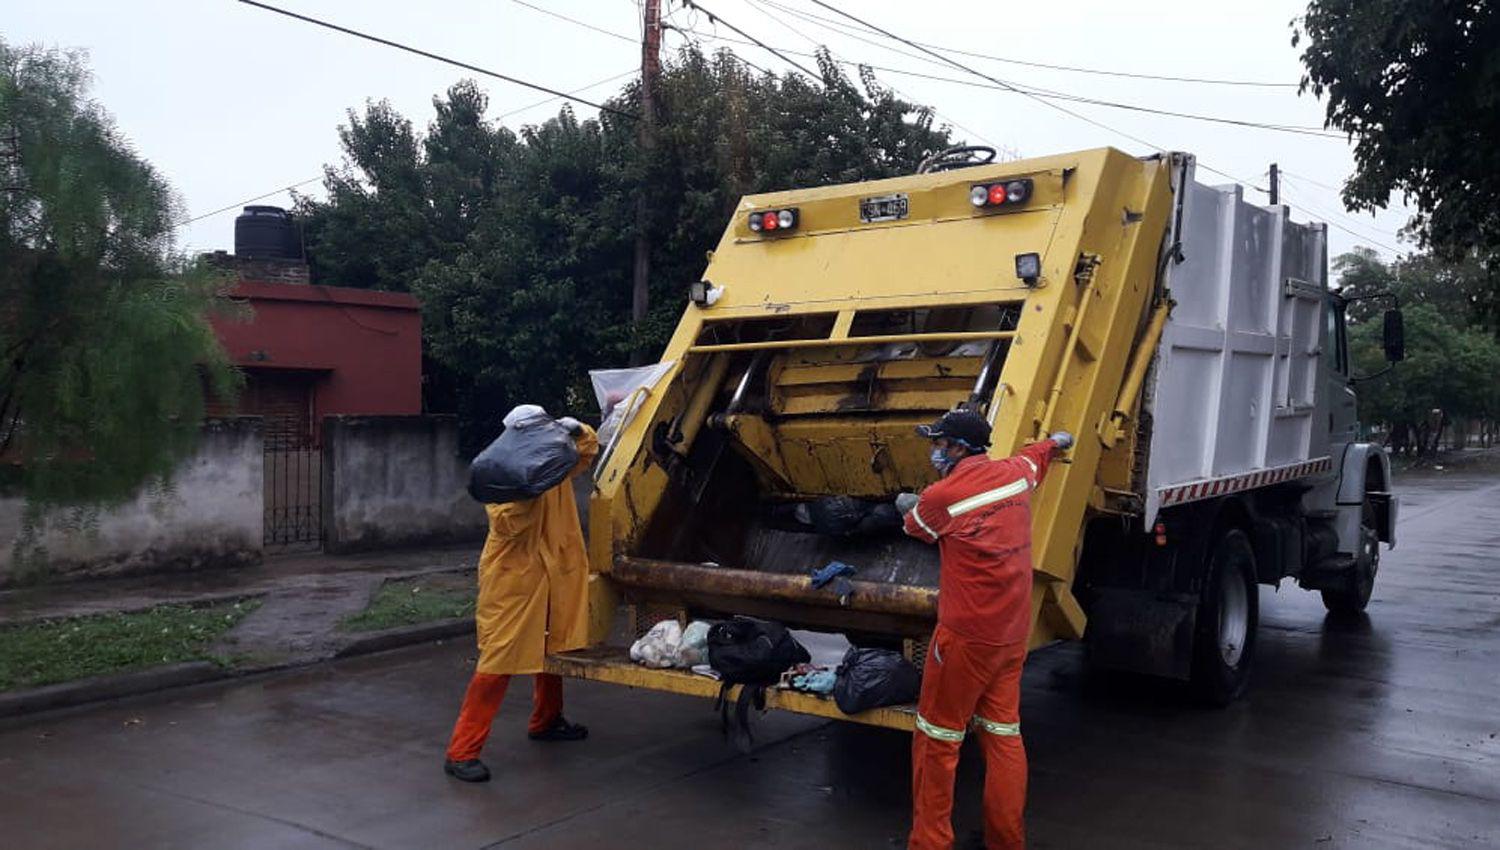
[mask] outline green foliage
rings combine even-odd
[[[1358,298],[1390,292],[1404,305],[1428,305],[1437,309],[1453,326],[1500,332],[1500,312],[1494,291],[1490,287],[1489,272],[1473,257],[1454,262],[1445,261],[1430,254],[1417,254],[1386,262],[1369,248],[1356,248],[1334,260],[1333,271],[1339,281],[1341,293],[1348,298]],[[1391,304],[1387,299],[1356,300],[1349,308],[1350,322],[1355,323],[1375,319]]]
[[[472,575],[464,574],[456,577],[437,577],[385,582],[365,610],[342,621],[340,627],[345,630],[358,632],[379,630],[401,626],[472,616],[475,609],[475,594]]]
[[[166,476],[193,444],[203,412],[205,389],[232,396],[236,380],[207,321],[222,281],[208,269],[172,255],[172,235],[178,209],[165,182],[117,133],[105,112],[87,97],[88,75],[77,55],[33,48],[14,49],[0,42],[0,361],[0,452],[32,506],[107,502],[126,499],[144,482]]]
[[[1400,296],[1405,316],[1406,359],[1381,377],[1358,384],[1361,420],[1385,425],[1400,444],[1429,452],[1445,420],[1469,419],[1493,423],[1500,415],[1500,346],[1488,321],[1493,314],[1477,306],[1481,278],[1466,264],[1455,266],[1421,255],[1386,265],[1367,250],[1341,256],[1334,262],[1344,296],[1368,295],[1389,290]],[[1379,301],[1364,301],[1351,304],[1348,335],[1354,375],[1371,375],[1385,369]],[[1443,413],[1434,419],[1434,409]]]
[[[253,601],[202,607],[164,606],[137,613],[115,613],[49,621],[0,628],[0,691],[34,687],[88,677],[179,662],[210,659],[208,650],[217,639],[260,604]]]
[[[1475,253],[1490,258],[1500,246],[1500,148],[1493,140],[1500,123],[1500,8],[1496,4],[1443,0],[1312,0],[1293,35],[1294,46],[1305,37],[1303,89],[1327,99],[1327,123],[1349,133],[1355,141],[1356,174],[1344,186],[1343,201],[1352,210],[1382,209],[1397,191],[1419,210],[1411,228],[1444,259],[1458,259]]]
[[[346,161],[326,170],[327,201],[299,201],[316,279],[334,285],[411,290],[425,303],[424,335],[431,372],[428,407],[458,411],[471,443],[492,437],[509,406],[524,401],[576,412],[591,400],[585,370],[627,364],[635,350],[659,351],[682,313],[686,284],[698,278],[742,194],[911,174],[922,158],[949,144],[946,129],[933,129],[931,111],[902,102],[865,72],[856,84],[824,56],[821,87],[799,77],[754,76],[728,54],[708,56],[689,48],[667,63],[658,84],[658,141],[649,157],[640,148],[637,122],[612,115],[580,122],[566,106],[555,118],[515,133],[485,121],[485,98],[473,83],[462,82],[434,101],[436,116],[422,135],[385,103],[369,104],[340,131]],[[651,236],[651,314],[638,325],[629,321],[634,238],[639,227]],[[631,83],[610,104],[636,114],[641,108],[638,83]]]

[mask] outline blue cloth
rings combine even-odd
[[[822,694],[832,693],[836,680],[836,673],[832,670],[817,670],[812,672],[794,677],[792,683],[794,690]]]
[[[855,575],[858,571],[855,567],[839,561],[831,561],[826,566],[811,573],[811,584],[814,589],[820,589],[836,579]]]

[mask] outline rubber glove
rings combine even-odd
[[[1059,450],[1065,450],[1073,446],[1074,442],[1074,438],[1071,433],[1064,431],[1059,431],[1051,435],[1050,438],[1056,445]]]
[[[903,516],[915,508],[918,503],[919,499],[918,495],[913,493],[900,493],[895,500],[895,506]]]

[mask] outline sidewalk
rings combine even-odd
[[[39,585],[0,591],[0,627],[90,615],[139,612],[165,605],[208,605],[255,598],[260,604],[213,645],[212,655],[232,661],[228,666],[205,662],[143,669],[0,695],[0,716],[84,702],[205,680],[312,663],[340,656],[452,636],[472,629],[472,619],[443,620],[370,632],[353,632],[340,628],[341,620],[364,610],[385,581],[439,574],[473,574],[478,559],[479,544],[455,547],[339,555],[312,553],[273,556],[251,567]]]
[[[385,579],[475,568],[480,545],[339,555],[308,553],[269,556],[260,564],[248,567],[57,583],[0,590],[0,626],[37,620],[142,610],[165,604],[199,604],[263,595],[289,596],[299,589],[320,589],[334,605],[340,600],[332,589],[345,588],[356,596],[358,587],[378,584]]]

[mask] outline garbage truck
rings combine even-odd
[[[597,464],[588,520],[590,648],[548,657],[548,670],[565,676],[706,697],[717,695],[719,683],[687,671],[632,665],[623,645],[659,620],[747,615],[846,636],[854,645],[898,648],[919,665],[936,618],[938,552],[904,535],[796,525],[819,505],[873,510],[936,479],[917,427],[956,407],[976,410],[991,422],[997,458],[1058,430],[1078,435],[1033,495],[1032,646],[1082,639],[1090,663],[1184,681],[1206,699],[1224,704],[1244,692],[1255,656],[1259,587],[1292,579],[1340,614],[1359,612],[1369,599],[1382,545],[1394,546],[1397,508],[1388,456],[1379,445],[1359,441],[1343,299],[1328,287],[1326,227],[1291,221],[1287,207],[1253,204],[1241,186],[1200,184],[1193,155],[1169,152],[1141,158],[1108,148],[1017,161],[993,162],[993,151],[967,148],[903,177],[746,196],[739,202],[649,383],[632,392]],[[771,707],[844,719],[832,701],[790,690],[772,690]],[[812,588],[807,574],[837,559],[858,569],[841,591]],[[914,709],[896,705],[845,719],[909,730]],[[1384,315],[1387,357],[1401,358],[1401,314]]]

